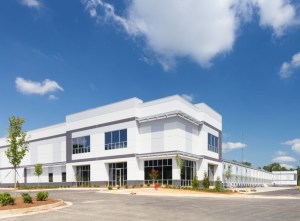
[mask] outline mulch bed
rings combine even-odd
[[[36,201],[36,200],[34,197],[32,201],[34,203],[24,203],[22,197],[17,197],[15,201],[15,205],[12,205],[0,206],[0,211],[6,210],[15,209],[27,208],[40,206],[44,205],[51,204],[58,202],[60,201],[56,199],[54,199],[49,198],[45,201]]]

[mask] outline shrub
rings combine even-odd
[[[220,177],[217,177],[217,179],[216,183],[215,188],[217,192],[220,192],[222,188],[222,182],[220,181]]]
[[[147,187],[150,187],[150,183],[149,184],[148,182]]]
[[[22,196],[24,204],[25,203],[32,203],[32,197],[28,194],[30,193],[23,193],[21,194]]]
[[[132,188],[135,188],[136,186],[137,185],[132,185]]]
[[[128,185],[125,185],[125,188],[128,189]]]
[[[48,195],[48,192],[38,192],[36,196],[36,200],[39,201],[45,201],[48,197],[49,193]]]
[[[112,190],[113,189],[112,186],[108,186],[108,190]]]
[[[199,188],[199,181],[197,175],[195,175],[192,181],[192,188],[195,189]]]
[[[208,189],[210,185],[210,181],[207,173],[205,170],[204,174],[203,183],[204,188]]]
[[[145,185],[141,183],[140,186],[141,187],[143,187]]]
[[[15,198],[11,197],[11,195],[9,193],[5,192],[2,194],[0,194],[0,202],[1,206],[10,205],[14,205],[15,203]]]

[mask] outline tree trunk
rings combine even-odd
[[[14,170],[15,174],[14,172],[14,184],[15,194],[15,198],[17,194],[17,189],[16,180],[17,170],[15,166]]]

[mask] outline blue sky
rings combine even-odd
[[[244,160],[250,161],[255,166],[263,166],[275,161],[286,165],[295,166],[299,165],[300,155],[300,53],[300,21],[299,2],[284,0],[247,0],[243,1],[225,0],[220,1],[196,0],[181,1],[177,0],[124,0],[120,1],[82,0],[57,1],[37,0],[5,0],[0,2],[0,127],[0,136],[5,136],[8,124],[8,117],[13,114],[23,116],[26,120],[25,129],[29,130],[65,121],[65,115],[132,97],[138,97],[146,101],[176,94],[184,95],[194,103],[205,102],[223,115],[223,140],[226,151],[223,156],[227,159],[241,160],[241,148],[244,148]]]

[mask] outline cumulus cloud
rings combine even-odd
[[[39,9],[41,6],[41,4],[39,0],[22,0],[21,3],[26,6],[32,8],[34,8]]]
[[[42,82],[37,82],[29,80],[25,80],[24,78],[18,77],[17,77],[15,81],[16,87],[18,91],[24,94],[33,94],[44,95],[52,92],[59,91],[64,91],[64,90],[57,82],[47,79]]]
[[[89,13],[91,17],[108,22],[112,22],[120,25],[130,37],[143,39],[147,47],[165,70],[169,70],[176,65],[176,59],[182,57],[187,57],[204,67],[210,66],[213,59],[219,55],[228,53],[232,50],[240,26],[244,23],[251,21],[254,13],[258,14],[261,27],[271,27],[276,36],[281,36],[288,27],[296,23],[296,16],[295,7],[287,0],[217,0],[213,1],[205,0],[146,0],[142,1],[138,0],[129,0],[123,15],[118,15],[113,5],[105,2],[104,0],[82,0],[82,2]]]
[[[292,140],[289,140],[283,143],[285,145],[291,146],[291,149],[295,152],[299,154],[300,154],[300,139],[296,139]]]
[[[293,55],[292,60],[288,62],[284,62],[281,67],[279,74],[281,77],[282,78],[288,78],[292,76],[297,68],[300,68],[300,52]]]
[[[52,101],[54,100],[58,100],[59,98],[55,95],[52,94],[48,96],[48,99]]]
[[[239,149],[242,149],[247,147],[247,145],[243,143],[239,142],[225,142],[227,143],[223,143],[222,146],[223,152],[227,152]]]
[[[192,103],[194,99],[194,95],[192,94],[182,94],[181,96],[186,100]]]
[[[278,156],[274,158],[273,157],[273,162],[277,162],[281,163],[288,162],[294,162],[297,160],[295,158],[288,156]]]
[[[281,156],[286,155],[286,152],[278,150],[277,152],[276,150],[276,155]]]
[[[281,36],[284,32],[286,28],[295,24],[296,22],[295,15],[296,17],[295,7],[291,4],[289,0],[252,0],[258,7],[259,11],[260,21],[260,25],[263,26],[270,26],[274,31],[277,36]]]

